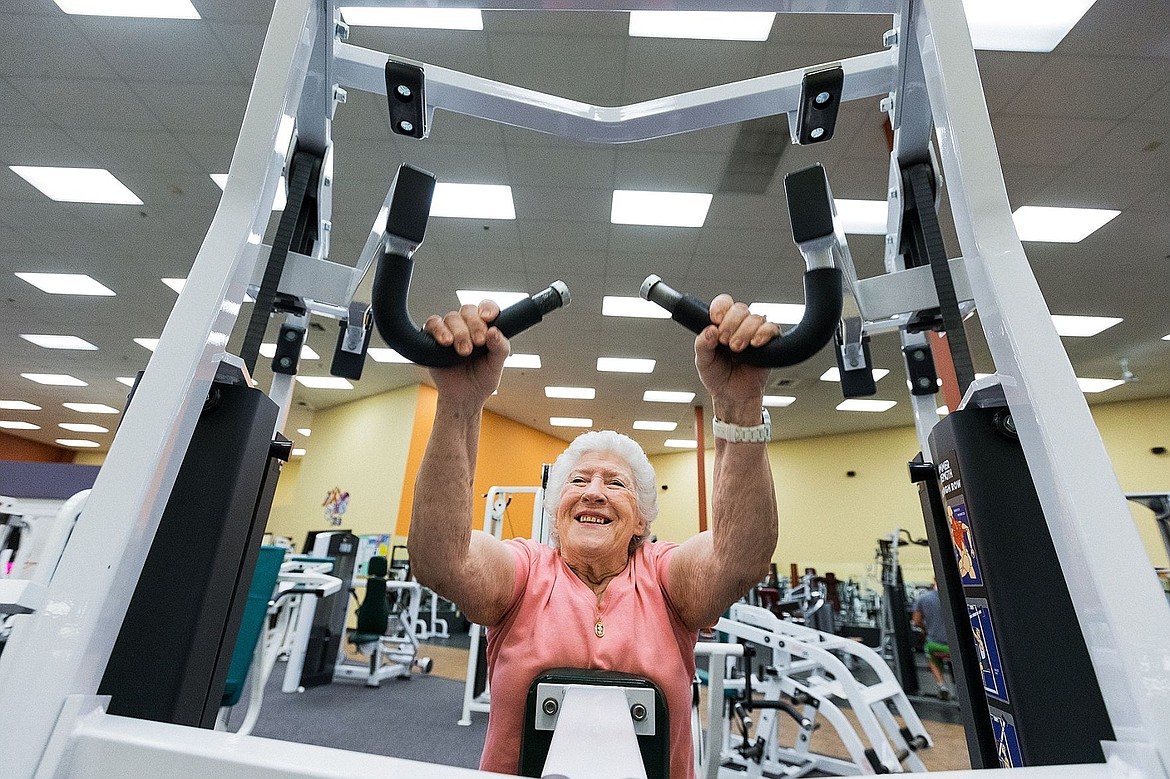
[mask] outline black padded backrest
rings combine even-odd
[[[370,577],[386,577],[387,573],[387,557],[378,555],[370,558],[367,565],[367,575]]]
[[[382,635],[386,633],[390,610],[387,598],[387,581],[385,577],[387,568],[387,561],[385,556],[374,556],[368,561],[365,595],[356,612],[357,624],[355,633],[370,635]]]

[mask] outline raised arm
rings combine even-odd
[[[419,581],[460,606],[470,620],[492,626],[502,617],[510,599],[515,572],[513,555],[492,535],[472,530],[474,473],[484,402],[498,387],[504,361],[509,353],[509,343],[499,330],[488,325],[499,312],[499,307],[487,300],[478,307],[466,306],[441,318],[433,315],[423,326],[442,346],[453,345],[459,354],[467,356],[475,345],[488,347],[485,356],[447,368],[435,368],[430,371],[438,391],[435,421],[416,481],[408,546],[412,568]]]
[[[728,607],[765,576],[777,542],[778,520],[774,489],[766,443],[730,442],[716,437],[713,481],[711,529],[688,539],[671,557],[668,584],[669,595],[689,628],[699,629],[713,625]],[[761,346],[777,335],[779,329],[723,294],[710,303],[711,324],[695,340],[696,368],[712,398],[714,414],[721,421],[747,427],[762,423],[763,393],[769,370],[736,363],[720,344],[737,353],[749,345]]]

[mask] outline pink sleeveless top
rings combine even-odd
[[[657,683],[666,698],[670,721],[670,759],[672,779],[691,779],[694,775],[691,729],[691,685],[695,671],[694,648],[698,632],[686,629],[665,592],[668,562],[676,543],[646,543],[636,549],[624,571],[609,582],[599,607],[595,593],[571,571],[556,549],[522,538],[505,542],[516,556],[516,575],[512,602],[501,622],[487,630],[488,679],[491,693],[491,709],[480,769],[511,774],[517,773],[526,697],[531,682],[540,672],[557,667],[611,670],[643,676]],[[604,626],[603,638],[594,634],[598,619]]]

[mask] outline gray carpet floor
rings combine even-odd
[[[302,693],[285,694],[279,691],[285,664],[278,662],[267,684],[261,714],[251,735],[269,738],[469,768],[477,768],[486,732],[487,714],[474,713],[469,727],[456,724],[462,713],[464,683],[439,677],[414,674],[410,679],[385,680],[378,688],[368,687],[358,680],[346,680],[308,689]],[[239,705],[233,710],[228,729],[235,732],[245,717],[249,692],[245,690]]]

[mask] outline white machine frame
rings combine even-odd
[[[319,235],[330,233],[330,117],[347,88],[383,93],[385,54],[345,44],[332,0],[277,0],[221,203],[78,523],[46,593],[44,607],[20,620],[0,660],[0,733],[8,734],[4,758],[7,776],[30,777],[198,774],[233,776],[338,776],[408,773],[434,777],[465,776],[472,772],[105,715],[96,691],[212,379],[221,361],[249,282],[259,273],[271,203],[294,136],[324,155]],[[491,9],[626,10],[720,10],[892,14],[894,23],[884,51],[844,60],[843,99],[882,98],[894,126],[886,277],[857,283],[856,296],[863,318],[905,313],[936,297],[922,281],[926,272],[902,270],[897,248],[901,214],[899,162],[931,159],[936,141],[963,258],[953,261],[960,297],[973,299],[1054,539],[1117,739],[1104,745],[1109,764],[1030,769],[1042,776],[1170,776],[1170,613],[1128,512],[1123,494],[1014,228],[977,66],[960,0],[624,0],[563,0],[450,0],[443,5]],[[797,110],[802,69],[620,107],[593,106],[426,64],[428,115],[440,108],[585,141],[614,143],[648,139]],[[341,314],[365,270],[326,261],[327,240],[321,240],[313,258],[290,256],[281,289],[307,299],[312,311]],[[921,439],[935,420],[933,397],[914,399]],[[346,0],[353,5],[429,6],[429,0]]]

